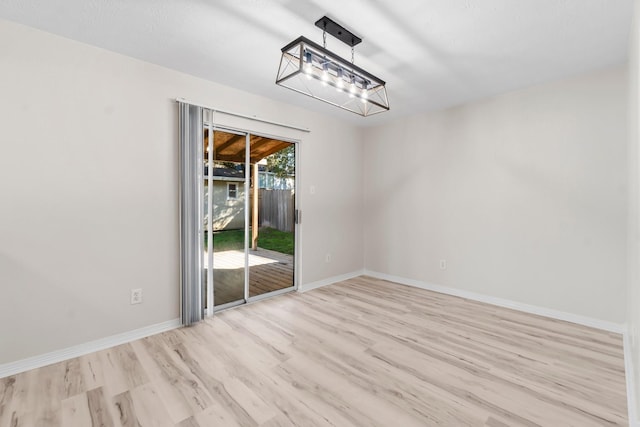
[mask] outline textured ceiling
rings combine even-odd
[[[441,109],[526,86],[626,62],[628,36],[633,0],[263,0],[1,0],[0,17],[207,79],[345,119],[364,126],[419,112]],[[366,119],[274,85],[281,48],[301,34],[321,44],[323,34],[313,23],[325,13],[364,39],[356,48],[356,63],[386,81],[392,110]],[[349,47],[328,36],[327,47],[344,57],[350,57]]]

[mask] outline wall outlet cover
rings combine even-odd
[[[138,304],[142,303],[142,289],[138,288],[139,289],[131,289],[130,299],[130,303],[133,305],[134,304]]]

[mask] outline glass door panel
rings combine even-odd
[[[213,145],[209,144],[208,137],[210,129],[205,129],[205,230],[205,265],[207,269],[207,301],[217,308],[235,303],[245,302],[245,268],[246,190],[245,186],[246,176],[245,158],[247,134],[242,134],[213,130]],[[213,285],[213,297],[209,292]],[[213,267],[210,272],[209,266],[211,262]],[[209,250],[213,251],[210,257]]]
[[[249,298],[256,297],[276,291],[294,287],[295,231],[295,199],[296,147],[294,143],[259,136],[251,134],[250,139],[251,179],[251,209],[249,259]]]

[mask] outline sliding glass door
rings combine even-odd
[[[296,145],[292,142],[204,125],[204,184],[203,223],[204,246],[203,256],[205,293],[204,304],[208,313],[295,288],[295,262],[296,197],[295,193],[296,161]]]

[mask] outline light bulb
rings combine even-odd
[[[307,76],[310,80],[311,76],[310,75],[312,71],[312,55],[310,51],[305,51],[304,54],[304,61],[305,63],[303,68],[305,73],[309,76]]]
[[[323,63],[323,70],[321,78],[323,87],[324,86],[327,86],[327,82],[329,78],[328,65],[328,63],[325,58],[324,62]]]
[[[363,79],[362,84],[362,90],[360,96],[362,103],[365,104],[367,103],[368,93],[368,88],[369,82],[365,79]]]
[[[343,73],[343,69],[338,67],[337,74],[336,88],[338,92],[342,92],[343,87],[344,89]]]
[[[356,93],[355,76],[353,75],[351,75],[351,80],[349,92],[349,97],[352,98],[354,97]]]

